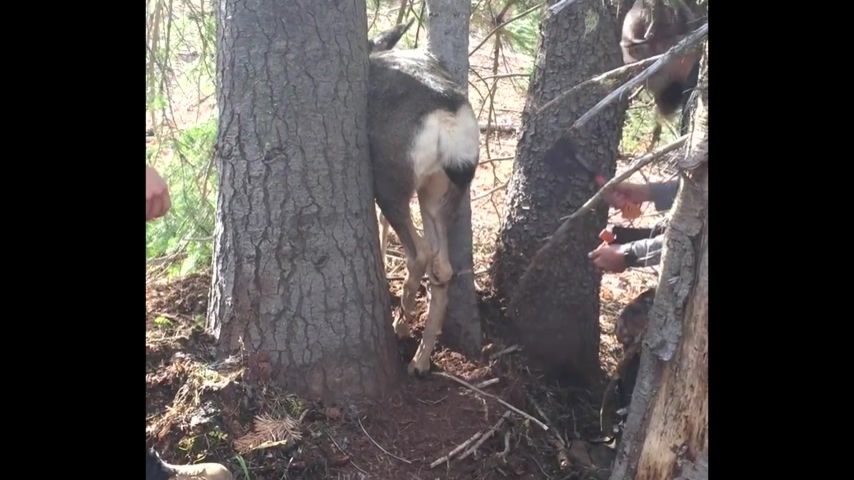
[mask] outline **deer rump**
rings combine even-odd
[[[463,190],[469,186],[477,166],[479,151],[479,133],[476,118],[466,96],[461,92],[438,61],[427,52],[392,50],[371,54],[368,112],[369,139],[374,167],[383,171],[375,171],[375,175],[384,173],[401,174],[401,156],[408,160],[411,171],[409,176],[413,181],[409,190],[413,191],[417,188],[416,181],[443,170],[457,188]],[[395,182],[408,183],[406,178],[396,177]]]
[[[396,232],[406,255],[407,274],[401,299],[403,318],[395,319],[393,327],[399,338],[411,336],[407,323],[415,319],[415,297],[423,274],[428,273],[431,292],[428,316],[420,344],[408,368],[410,374],[421,375],[430,372],[430,357],[445,320],[448,300],[447,289],[453,274],[448,251],[448,230],[455,218],[460,201],[467,192],[476,170],[479,158],[479,130],[475,115],[465,93],[453,80],[437,59],[428,52],[419,50],[391,50],[405,28],[388,33],[371,43],[368,91],[368,137],[373,169],[375,198],[383,217],[381,238],[383,265],[385,260],[386,220]],[[410,210],[410,200],[417,192],[424,229],[423,239],[413,225]]]

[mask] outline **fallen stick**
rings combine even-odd
[[[529,393],[528,398],[531,403],[532,403],[536,410],[545,420],[552,429],[552,437],[550,440],[557,451],[558,464],[561,471],[563,471],[570,466],[567,449],[567,443],[560,435],[549,418],[533,397]]]
[[[495,378],[481,382],[476,385],[476,387],[480,388],[484,388],[499,382],[499,378]]]
[[[493,360],[507,354],[513,353],[522,349],[519,345],[513,345],[494,353],[490,357],[490,359]]]
[[[540,426],[544,431],[548,431],[549,427],[541,421],[529,414],[517,408],[505,401],[495,395],[485,392],[471,384],[450,374],[443,372],[434,372],[433,375],[441,376],[452,380],[484,396],[492,398],[504,406],[516,413],[530,420]]]
[[[459,445],[446,455],[436,460],[430,464],[430,469],[434,468],[442,463],[449,462],[451,457],[460,451],[464,449],[479,437],[483,433],[479,431],[476,433],[466,441]]]
[[[377,447],[382,451],[388,455],[394,458],[404,462],[408,464],[413,464],[410,460],[400,457],[388,451],[376,442],[370,435],[366,430],[362,424],[361,419],[357,417],[357,421],[360,427],[369,440]]]
[[[499,456],[503,458],[506,463],[506,456],[509,454],[510,450],[510,441],[511,433],[509,430],[505,432],[504,441],[504,450],[501,452],[499,452]]]
[[[508,409],[491,428],[485,433],[484,433],[476,443],[464,453],[457,459],[460,461],[466,458],[473,453],[478,450],[480,446],[494,434],[495,434],[505,421],[505,420],[509,418],[512,412]]]

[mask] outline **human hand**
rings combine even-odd
[[[146,221],[158,218],[166,214],[171,206],[171,203],[167,185],[155,169],[147,165],[146,168]]]
[[[624,182],[614,186],[612,190],[604,196],[610,206],[616,209],[623,209],[626,205],[631,204],[638,205],[651,199],[650,190],[648,184],[637,184]]]
[[[612,273],[619,273],[625,271],[627,267],[626,262],[626,256],[616,247],[604,243],[588,254],[594,265],[604,271]]]

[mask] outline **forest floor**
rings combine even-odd
[[[526,94],[527,78],[502,78],[493,106],[502,134],[482,135],[482,162],[472,188],[472,199],[475,274],[486,338],[483,354],[473,359],[439,344],[433,356],[434,368],[474,384],[497,379],[482,389],[549,423],[549,432],[513,413],[472,455],[430,468],[430,464],[478,433],[488,431],[508,409],[491,398],[485,398],[445,377],[433,375],[425,379],[403,378],[399,391],[381,403],[358,405],[326,405],[310,403],[275,388],[247,381],[246,372],[259,367],[242,358],[216,363],[213,356],[213,340],[202,328],[210,282],[209,271],[181,278],[148,282],[146,294],[147,327],[147,440],[166,460],[175,463],[224,462],[238,479],[526,479],[606,478],[614,455],[613,445],[595,442],[609,433],[599,431],[600,392],[581,391],[543,381],[534,371],[527,369],[523,351],[490,357],[511,344],[501,339],[501,312],[491,297],[487,270],[493,251],[504,201],[504,188],[512,170],[512,161],[488,159],[513,157]],[[604,371],[612,371],[622,352],[613,335],[615,320],[623,308],[642,291],[655,285],[657,273],[651,268],[604,276],[601,288],[601,356]],[[387,264],[392,305],[398,305],[403,273],[402,253],[392,233]],[[651,128],[627,124],[619,169],[625,169],[628,159],[646,146]],[[490,51],[486,46],[471,58],[472,66],[483,76],[492,75]],[[506,52],[505,67],[517,72],[529,71],[531,57]],[[414,350],[414,341],[400,342],[400,363],[407,363]],[[658,166],[648,167],[636,179],[662,179],[665,175]],[[660,218],[651,208],[634,224],[648,226]],[[481,109],[480,95],[470,90],[476,113]],[[417,340],[423,327],[423,318],[411,326]],[[421,314],[426,311],[423,287],[419,297]],[[471,79],[485,93],[483,82],[472,74]],[[482,110],[481,123],[486,124],[488,106]],[[627,225],[617,213],[610,221]]]

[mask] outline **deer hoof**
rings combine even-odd
[[[409,364],[407,370],[409,375],[421,379],[425,378],[429,375],[430,371],[430,362],[428,357],[426,365],[421,365],[418,363],[424,363],[415,361],[417,360],[412,360]]]

